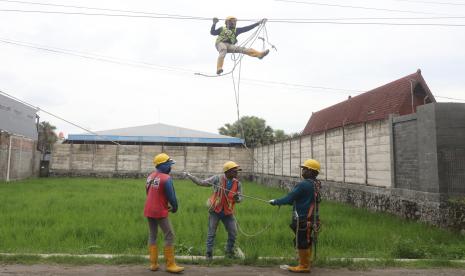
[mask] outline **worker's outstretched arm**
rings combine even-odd
[[[270,201],[270,204],[275,205],[292,205],[293,203],[299,196],[302,192],[302,187],[301,185],[297,185],[292,191],[285,196],[281,198],[273,200],[273,202]]]
[[[249,31],[253,29],[261,24],[266,22],[266,19],[263,19],[258,22],[244,27],[236,28],[236,36],[242,33]]]
[[[208,178],[202,180],[191,174],[187,172],[185,174],[186,178],[187,177],[193,182],[198,185],[201,186],[207,186],[218,185],[219,183],[219,176],[217,175],[212,176]]]
[[[216,23],[219,21],[218,18],[213,18],[213,23],[211,27],[210,34],[213,35],[219,35],[221,32],[222,27],[221,27],[217,29],[216,28]]]

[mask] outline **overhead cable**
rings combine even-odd
[[[350,5],[334,4],[317,2],[309,1],[284,0],[275,0],[273,1],[280,2],[289,3],[293,3],[309,5],[325,6],[330,7],[346,8],[355,9],[372,10],[376,11],[391,12],[403,13],[420,14],[441,15],[449,15],[447,14],[436,13],[428,12],[424,12],[413,10],[400,10],[396,9],[378,8],[373,7],[357,6]]]
[[[94,60],[122,65],[138,67],[149,69],[152,69],[182,73],[193,77],[196,71],[184,68],[161,65],[156,64],[123,59],[91,53],[53,47],[18,41],[0,37],[0,43],[2,43],[24,47],[32,48],[38,50],[45,51],[57,54],[61,54],[74,56],[87,59]],[[277,81],[243,78],[242,76],[241,81],[251,84],[270,86],[278,86],[301,90],[309,91],[309,89],[313,89],[326,90],[332,93],[355,94],[357,95],[366,92],[365,90],[360,90],[340,88],[294,83]],[[463,99],[439,96],[434,96],[437,98],[442,98],[461,101],[465,101],[465,99]],[[318,91],[310,91],[312,92],[316,92]]]
[[[1,90],[0,89],[0,94],[2,94],[7,97],[39,111],[47,114],[58,119],[74,126],[85,131],[94,135],[100,138],[104,141],[108,141],[113,143],[117,145],[121,145],[115,141],[108,139],[105,135],[101,135],[88,129],[70,121],[62,117],[48,111],[39,107],[35,106],[32,104],[16,97],[8,93]]]

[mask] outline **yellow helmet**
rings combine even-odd
[[[170,158],[166,153],[159,153],[161,154],[156,155],[153,160],[153,164],[156,166],[157,166],[163,163],[170,161],[171,161],[173,165],[176,162]]]
[[[237,168],[237,170],[241,170],[239,168],[240,166],[234,162],[233,161],[229,161],[225,163],[224,162],[223,168],[223,172],[225,172],[235,168]]]
[[[226,17],[225,21],[233,20],[237,21],[237,18],[233,16],[229,16],[227,17]]]
[[[317,160],[312,159],[308,159],[299,167],[303,168],[303,167],[314,170],[320,172],[321,165],[320,164]]]

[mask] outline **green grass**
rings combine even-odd
[[[10,183],[0,183],[0,252],[17,253],[69,253],[76,254],[99,253],[122,254],[146,254],[147,234],[148,228],[143,213],[145,198],[144,179],[42,178]],[[465,236],[420,223],[404,220],[388,214],[375,213],[333,202],[324,201],[321,206],[322,231],[320,235],[318,252],[319,262],[323,265],[345,266],[328,258],[352,258],[363,257],[391,259],[400,258],[445,259],[465,259]],[[278,256],[290,258],[294,256],[294,250],[291,243],[293,235],[288,226],[292,208],[286,205],[280,209],[261,202],[246,198],[243,203],[236,206],[238,220],[243,230],[250,233],[256,233],[271,223],[270,229],[252,239],[239,233],[237,244],[247,256],[245,264],[260,264],[259,256]],[[208,215],[205,202],[211,192],[210,188],[199,187],[188,181],[176,180],[175,185],[180,207],[178,213],[169,215],[176,234],[177,253],[184,255],[204,255]],[[268,188],[249,182],[244,182],[244,194],[266,199],[276,198],[285,194],[282,190]],[[215,255],[222,255],[226,237],[222,224],[217,231]],[[0,261],[7,262],[14,257],[1,257]],[[347,264],[357,267],[364,264]],[[163,244],[160,233],[159,245]]]

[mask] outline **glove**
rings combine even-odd
[[[213,23],[215,24],[219,22],[219,19],[215,17],[213,19]]]
[[[274,206],[275,204],[276,206],[276,200],[274,199],[270,200],[267,202]]]
[[[236,203],[240,200],[240,198],[238,194],[235,194],[233,198]]]
[[[267,19],[265,18],[262,19],[258,22],[261,24],[265,24],[267,21]]]

